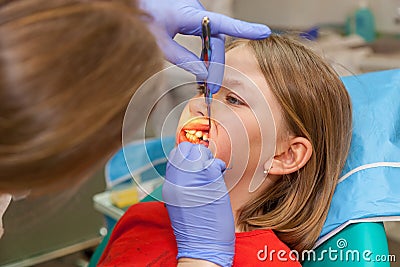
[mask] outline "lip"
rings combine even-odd
[[[208,118],[204,117],[202,117],[191,120],[184,124],[180,131],[178,133],[177,143],[186,142],[190,142],[196,144],[202,144],[207,147],[209,146],[209,142],[208,139],[210,138],[209,133],[210,135],[210,127]],[[189,134],[189,138],[194,135],[201,131],[202,135],[201,138],[196,137],[198,138],[191,137],[193,138],[192,140],[188,139],[187,134],[188,136],[188,131],[193,131],[193,133]],[[202,140],[202,139],[206,137],[207,137],[207,140]]]

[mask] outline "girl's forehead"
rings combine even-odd
[[[261,71],[256,58],[255,57],[250,48],[244,45],[241,45],[230,50],[226,52],[225,67],[225,71],[224,75],[223,84],[226,88],[230,89],[239,90],[241,89],[247,91],[254,92],[254,90],[259,90],[263,91],[267,90],[268,86],[262,72]]]
[[[255,56],[249,46],[241,45],[236,47],[235,47],[226,52],[225,64],[231,67],[240,69],[244,70],[249,67],[258,67],[257,61]]]

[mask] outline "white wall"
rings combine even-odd
[[[377,29],[383,32],[391,33],[400,34],[400,23],[395,23],[396,15],[400,20],[400,0],[370,0],[371,4],[371,8],[374,13],[377,25]]]
[[[290,28],[302,29],[314,26],[318,24],[324,24],[329,23],[340,24],[345,22],[346,16],[350,14],[357,8],[359,0],[267,0],[234,0],[234,15],[238,18],[251,21],[264,23],[273,27]],[[395,25],[394,21],[397,10],[400,6],[400,0],[369,0],[371,8],[376,18],[377,29],[382,32],[393,33],[400,33],[400,24]]]

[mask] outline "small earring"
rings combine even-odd
[[[263,172],[264,174],[268,174],[269,172],[272,168],[272,165],[268,170],[264,170]]]

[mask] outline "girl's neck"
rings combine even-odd
[[[237,224],[240,211],[245,205],[252,201],[256,196],[262,192],[267,188],[273,185],[273,183],[279,178],[275,176],[268,175],[261,186],[259,186],[257,190],[253,192],[249,192],[249,186],[251,178],[243,176],[239,181],[229,192],[231,204],[234,220],[236,232],[242,232]]]

